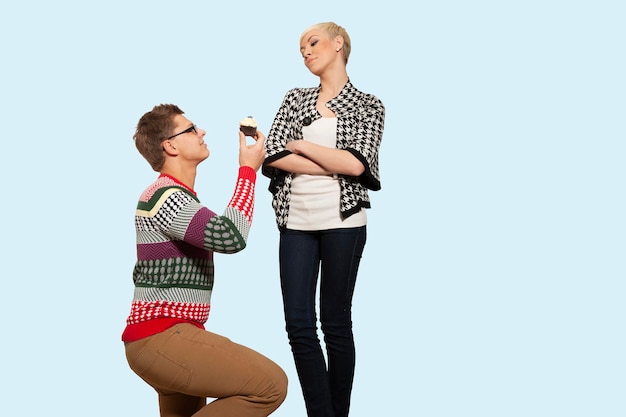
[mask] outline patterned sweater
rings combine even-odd
[[[225,211],[221,216],[202,206],[195,192],[171,176],[162,175],[142,193],[136,210],[135,221],[137,237],[137,261],[132,275],[135,287],[131,308],[122,337],[123,342],[131,342],[157,333],[179,323],[191,323],[201,328],[208,319],[214,276],[213,252],[226,253],[237,253],[245,248],[253,214],[256,173],[252,168],[244,166],[239,169],[235,191]]]
[[[364,208],[370,208],[368,190],[376,191],[381,188],[379,170],[379,149],[381,144],[384,126],[385,108],[383,104],[376,96],[358,91],[349,80],[340,93],[328,102],[327,107],[334,111],[337,118],[337,148],[351,152],[365,167],[364,173],[358,177],[339,175],[341,191],[340,207],[341,215],[346,218]],[[267,165],[291,153],[285,146],[289,141],[303,139],[302,128],[323,116],[315,109],[321,86],[313,88],[295,88],[287,92],[274,120],[265,143],[267,156],[262,169],[262,174],[270,178],[269,190],[273,195],[272,205],[275,211],[278,228],[286,226],[288,217],[292,174]]]

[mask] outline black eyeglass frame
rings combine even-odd
[[[178,136],[186,133],[193,132],[196,134],[198,133],[197,131],[197,127],[195,124],[190,127],[184,130],[165,139],[163,140],[169,140],[174,138]]]

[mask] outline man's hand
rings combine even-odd
[[[264,147],[265,137],[258,129],[255,138],[255,143],[251,145],[247,145],[246,140],[246,136],[241,132],[239,132],[240,145],[239,152],[239,162],[240,166],[250,166],[256,171],[258,170],[264,161],[265,157],[265,151]]]

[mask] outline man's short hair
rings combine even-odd
[[[140,119],[137,125],[136,131],[133,137],[136,146],[138,150],[151,166],[153,170],[159,172],[164,164],[165,156],[163,151],[162,142],[167,138],[172,135],[176,126],[174,121],[174,117],[184,113],[178,106],[171,104],[161,104],[155,106],[152,110],[144,114]]]

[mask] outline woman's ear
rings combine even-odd
[[[339,36],[336,36],[334,40],[336,47],[336,51],[339,52],[343,47],[344,40],[342,36],[338,35]]]

